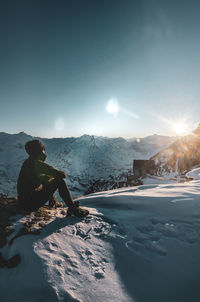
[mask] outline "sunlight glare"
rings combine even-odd
[[[114,115],[116,117],[119,111],[119,107],[117,99],[110,99],[107,104],[106,109],[107,112]]]
[[[173,123],[173,128],[177,134],[182,134],[187,133],[188,129],[187,131],[187,125],[183,122],[178,122],[174,124]]]

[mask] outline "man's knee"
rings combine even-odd
[[[63,183],[64,179],[63,181],[63,178],[62,178],[58,176],[53,178],[49,181],[49,185],[52,185],[50,184],[58,186],[59,184]]]
[[[65,180],[62,178],[58,178],[58,182],[59,186],[63,187],[64,185],[66,187],[67,186]]]

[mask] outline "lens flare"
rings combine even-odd
[[[178,122],[174,124],[173,123],[173,128],[176,133],[179,134],[183,134],[188,132],[188,129],[187,125],[183,122]]]
[[[119,112],[124,114],[135,119],[139,119],[140,118],[138,114],[132,112],[127,110],[127,109],[120,106],[119,107],[118,100],[115,98],[111,98],[108,102],[106,106],[106,110],[110,115],[111,113],[114,117],[118,117],[117,116]]]
[[[170,120],[164,117],[159,116],[159,119],[163,122],[164,122],[169,125],[172,130],[173,128],[173,130],[176,134],[181,135],[192,134],[191,129],[190,131],[191,127],[190,125],[189,127],[188,118],[184,118],[172,120]],[[187,124],[186,122],[187,120]]]
[[[115,116],[116,117],[118,113],[120,108],[119,107],[117,99],[110,99],[107,104],[106,109],[107,112]]]

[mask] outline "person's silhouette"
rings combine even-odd
[[[18,201],[21,208],[27,211],[34,211],[38,209],[42,206],[49,200],[51,205],[55,203],[53,193],[58,189],[59,194],[62,199],[65,203],[68,208],[68,214],[72,214],[76,216],[81,217],[86,215],[86,211],[79,207],[78,203],[73,201],[66,183],[64,179],[66,176],[65,172],[58,170],[44,162],[46,158],[45,149],[44,145],[38,140],[28,141],[25,145],[25,151],[29,154],[29,158],[25,160],[21,168],[18,179],[17,185],[18,197]]]

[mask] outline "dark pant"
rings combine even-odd
[[[31,210],[33,211],[38,209],[45,204],[48,200],[52,199],[54,192],[58,189],[59,194],[60,196],[67,206],[71,206],[73,205],[73,201],[66,183],[64,179],[60,178],[51,178],[53,179],[46,184],[42,186],[44,187],[39,191],[36,191],[30,194],[30,196],[22,203],[22,207],[26,210]]]

